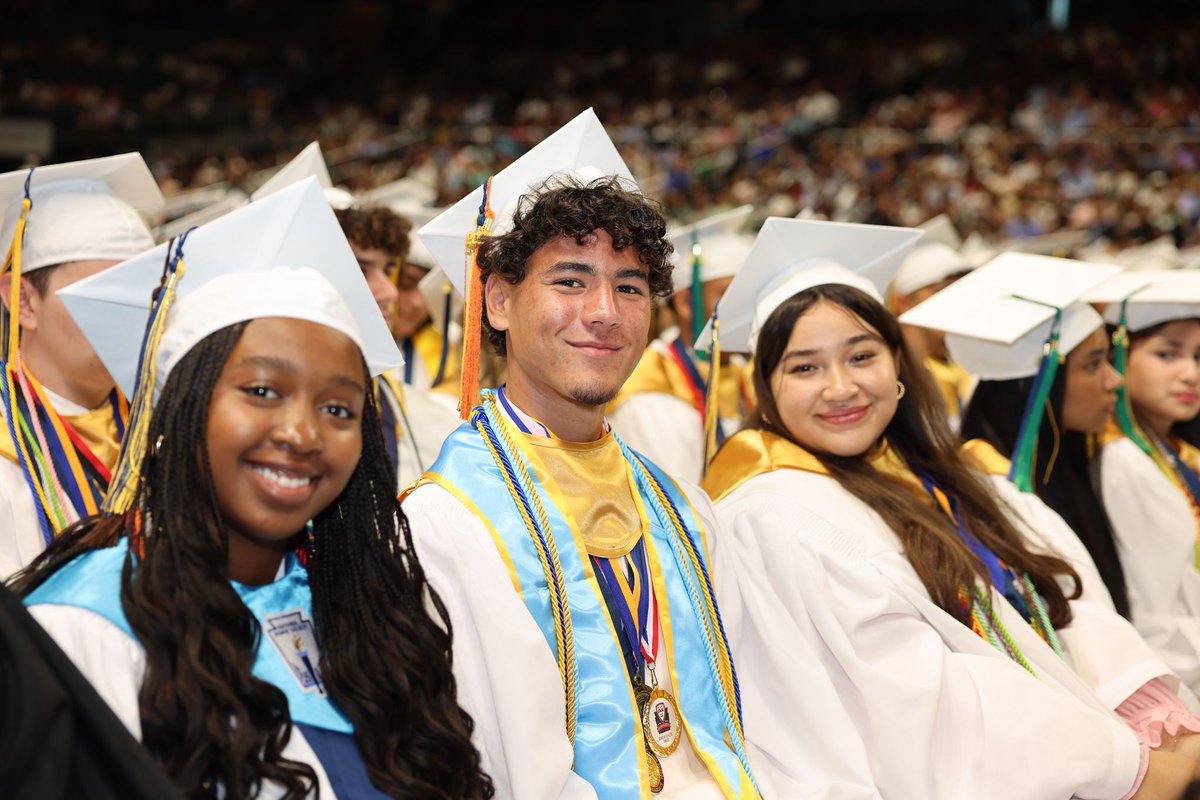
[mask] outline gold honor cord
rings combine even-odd
[[[503,422],[495,394],[488,393],[485,399],[488,408],[479,407],[472,422],[479,432],[501,472],[509,492],[525,524],[548,582],[555,635],[558,665],[564,684],[566,715],[566,731],[573,748],[577,723],[577,666],[573,627],[562,565],[549,521],[531,477],[508,428]],[[528,512],[526,501],[533,507],[536,521]],[[504,445],[494,439],[496,433],[496,427]],[[511,474],[514,466],[517,474]]]

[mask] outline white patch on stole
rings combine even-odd
[[[266,633],[302,690],[306,693],[314,692],[323,697],[325,693],[319,667],[320,657],[312,621],[305,618],[302,609],[266,617]]]

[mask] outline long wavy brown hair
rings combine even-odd
[[[796,322],[819,302],[830,302],[847,310],[880,335],[896,357],[899,375],[907,390],[883,435],[914,473],[928,475],[949,496],[957,500],[959,511],[973,535],[1009,566],[1028,575],[1047,604],[1051,623],[1062,628],[1072,619],[1068,599],[1057,579],[1068,578],[1076,584],[1071,599],[1079,595],[1079,578],[1062,558],[1032,551],[982,474],[967,464],[960,451],[960,442],[950,429],[939,397],[928,371],[908,352],[897,318],[868,294],[847,285],[827,284],[804,290],[781,305],[763,325],[754,357],[754,381],[759,403],[747,425],[796,441],[782,424],[770,380],[784,353]],[[977,579],[990,584],[989,572],[944,513],[896,480],[881,473],[864,457],[843,457],[815,451],[811,452],[842,487],[879,514],[900,540],[906,556],[934,601],[946,612],[968,622],[959,600],[959,587],[972,586]]]
[[[25,596],[75,557],[132,535],[137,514],[146,522],[140,539],[145,552],[135,559],[132,546],[121,576],[121,603],[146,656],[146,669],[139,696],[143,744],[188,796],[254,798],[266,780],[284,787],[286,798],[308,797],[317,781],[312,768],[281,755],[294,731],[285,694],[251,672],[262,637],[260,625],[229,582],[228,543],[204,443],[213,388],[245,327],[241,323],[213,333],[190,351],[169,376],[151,422],[147,441],[161,444],[147,452],[131,512],[121,516],[93,517],[76,523],[21,576],[16,589]],[[457,702],[451,659],[451,624],[442,601],[425,578],[394,491],[395,479],[386,451],[373,394],[369,391],[362,416],[363,444],[361,460],[342,494],[314,520],[315,547],[308,562],[315,628],[325,686],[336,706],[351,722],[371,780],[382,791],[394,798],[487,798],[494,792],[471,742],[473,722]]]

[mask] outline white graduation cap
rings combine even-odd
[[[1080,302],[1086,293],[1120,271],[1117,267],[1022,253],[1003,253],[899,317],[902,323],[946,332],[946,345],[953,359],[968,371],[988,380],[1006,380],[1036,375],[1043,355],[1043,347],[1059,310],[1063,311],[1058,352],[1068,353],[1104,323],[1095,311]]]
[[[358,343],[373,375],[401,365],[403,361],[355,258],[317,181],[309,178],[191,232],[183,244],[184,273],[178,285],[175,303],[169,313],[157,355],[157,391],[178,361],[206,336],[233,323],[268,317],[296,318],[320,323],[345,333]],[[169,254],[167,243],[57,292],[123,391],[131,395],[137,383],[137,367],[153,293],[158,286]]]
[[[1115,255],[1114,262],[1128,270],[1149,271],[1159,271],[1179,269],[1184,265],[1182,255],[1171,236],[1165,235],[1144,244],[1126,248]]]
[[[1164,323],[1178,320],[1200,318],[1200,271],[1171,270],[1125,272],[1118,274],[1089,292],[1083,299],[1087,302],[1108,304],[1104,314],[1105,321],[1116,326],[1120,322],[1122,302],[1126,304],[1126,322],[1128,331],[1137,332]]]
[[[557,176],[569,177],[586,182],[607,176],[618,176],[629,191],[637,189],[636,183],[593,110],[589,108],[492,177],[489,204],[496,216],[491,233],[502,234],[511,229],[512,218],[521,197]],[[459,293],[464,293],[466,240],[474,232],[485,187],[481,186],[422,227],[418,233]]]
[[[773,217],[769,217],[759,232],[747,260],[718,305],[721,350],[727,352],[752,353],[760,327],[782,303],[803,290],[825,284],[845,284],[864,291],[882,303],[882,293],[922,234],[919,229]],[[711,345],[713,324],[711,319],[697,341],[696,350],[708,351]]]
[[[313,141],[303,149],[290,161],[278,170],[249,196],[252,201],[257,201],[309,177],[315,178],[323,190],[333,189],[333,184],[318,141]]]
[[[446,295],[448,292],[451,298],[449,321],[452,323],[461,318],[463,311],[463,299],[440,266],[434,266],[432,270],[419,281],[418,287],[425,301],[433,327],[440,332],[446,330]]]
[[[438,193],[436,188],[410,177],[404,177],[390,183],[359,193],[357,199],[361,205],[385,205],[400,213],[404,215],[407,208],[425,208],[436,202]]]
[[[735,275],[744,263],[753,244],[754,236],[740,232],[753,210],[753,205],[748,204],[716,214],[667,233],[674,246],[673,284],[675,292],[692,287],[693,279],[693,260],[696,254],[694,250],[698,244],[699,250],[701,282],[706,282]]]
[[[154,241],[143,217],[158,214],[165,201],[146,163],[138,152],[35,168],[0,174],[0,257],[7,255],[13,243],[28,180],[32,205],[26,225],[21,269],[24,274],[40,268],[74,261],[127,259],[153,246]]]
[[[429,270],[437,268],[437,261],[431,252],[416,232],[423,226],[442,213],[446,209],[440,208],[434,208],[398,203],[387,207],[408,220],[412,227],[409,237],[409,249],[404,262]]]
[[[893,292],[897,295],[908,295],[953,277],[970,271],[972,267],[957,250],[941,242],[926,243],[923,238],[906,258],[897,273],[892,285]]]
[[[999,249],[1007,252],[1026,253],[1059,257],[1075,253],[1077,249],[1083,246],[1087,239],[1087,233],[1083,231],[1071,230],[1064,230],[1030,237],[1007,239],[999,244]]]
[[[193,228],[202,226],[246,205],[249,201],[247,195],[239,189],[231,188],[221,198],[207,206],[191,212],[183,216],[160,225],[155,232],[156,239],[161,242],[174,238]]]
[[[962,239],[948,214],[943,213],[921,223],[918,227],[926,233],[920,242],[922,246],[933,243],[940,243],[956,251],[960,250],[963,245]]]

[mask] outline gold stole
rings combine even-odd
[[[752,478],[781,469],[792,469],[828,476],[828,471],[815,456],[784,437],[762,430],[746,430],[738,433],[726,442],[710,465],[702,486],[715,503]],[[873,467],[884,476],[899,483],[920,497],[932,500],[918,478],[910,470],[896,451],[884,439],[866,458]]]

